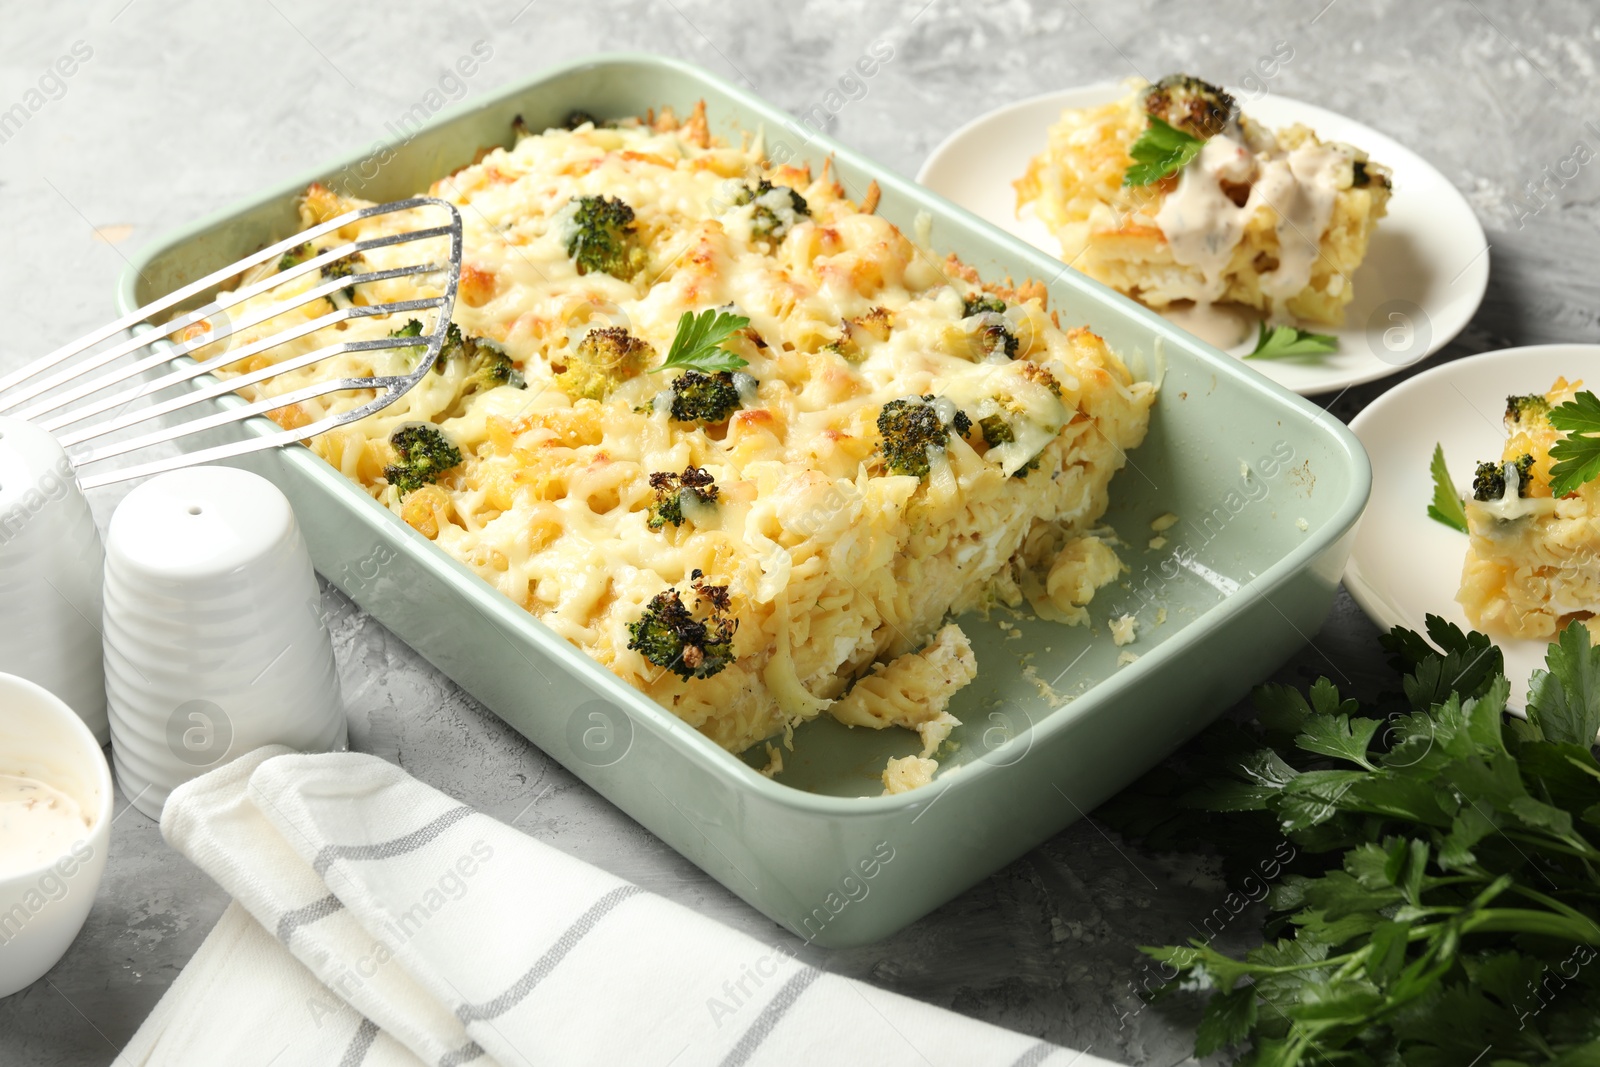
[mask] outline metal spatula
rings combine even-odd
[[[390,405],[421,380],[437,360],[448,328],[459,282],[462,251],[462,223],[456,207],[436,198],[416,198],[354,210],[319,224],[216,271],[93,332],[0,379],[0,414],[16,415],[54,433],[79,471],[82,486],[89,488],[296,442],[353,422]],[[83,447],[106,435],[158,419],[347,352],[426,345],[426,351],[407,375],[329,379],[96,447]],[[210,430],[314,398],[348,390],[373,390],[377,395],[360,406],[299,426],[117,469],[85,474],[82,469],[113,457]],[[224,380],[190,384],[210,371],[259,355],[284,343],[347,320],[404,312],[434,321],[424,334],[338,342]],[[353,262],[347,258],[375,249],[448,237],[449,258],[360,273],[323,272],[323,267]],[[204,347],[315,300],[327,298],[333,311],[198,362],[185,360],[163,373],[160,368]],[[284,257],[320,237],[364,220],[400,211],[424,216],[418,228],[340,243],[300,262]],[[337,297],[358,284],[429,274],[438,296],[361,305]],[[284,268],[155,326],[155,319],[260,265],[279,261]],[[323,281],[235,319],[228,310],[315,271]],[[130,329],[135,335],[103,349],[98,346]],[[124,409],[140,399],[153,399],[150,405],[130,412]],[[183,339],[140,352],[181,334]]]

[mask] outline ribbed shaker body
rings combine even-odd
[[[308,552],[287,499],[271,483],[249,472],[226,467],[198,467],[159,475],[130,492],[113,517],[107,536],[104,625],[104,662],[115,771],[124,792],[145,813],[157,818],[170,791],[181,783],[259,746],[277,742],[308,752],[344,748],[348,731],[331,646],[320,610],[320,594]]]
[[[49,432],[14,417],[0,417],[0,632],[0,670],[36,682],[70,706],[104,745],[109,736],[101,661],[102,542],[89,507],[63,449]]]

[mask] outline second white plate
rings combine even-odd
[[[1600,385],[1600,345],[1561,344],[1508,349],[1454,361],[1414,377],[1382,395],[1355,418],[1350,426],[1372,458],[1373,484],[1368,506],[1359,523],[1343,582],[1356,601],[1382,630],[1398,624],[1423,633],[1426,614],[1438,614],[1466,630],[1472,627],[1456,599],[1468,537],[1429,518],[1426,511],[1432,497],[1430,463],[1435,445],[1441,446],[1456,488],[1466,491],[1478,461],[1499,458],[1505,437],[1502,420],[1507,395],[1545,392],[1558,375]],[[1511,704],[1523,707],[1530,671],[1543,666],[1547,645],[1544,641],[1497,638],[1511,685]]]
[[[1371,128],[1318,107],[1272,94],[1253,100],[1246,91],[1230,87],[1246,113],[1272,128],[1299,122],[1311,127],[1321,138],[1356,145],[1393,170],[1395,191],[1354,282],[1356,293],[1343,327],[1327,330],[1340,338],[1340,350],[1316,362],[1250,361],[1262,374],[1303,395],[1317,395],[1384,377],[1437,351],[1464,329],[1482,301],[1490,270],[1485,234],[1466,199],[1435,167],[1400,143]],[[1060,252],[1055,238],[1041,224],[1017,220],[1013,182],[1023,174],[1031,158],[1045,148],[1048,130],[1063,109],[1096,106],[1112,101],[1127,91],[1121,85],[1107,83],[1050,93],[1001,108],[961,127],[932,152],[916,176],[919,182],[1005,230],[1054,255]],[[1253,339],[1233,351],[1239,356],[1253,348]]]

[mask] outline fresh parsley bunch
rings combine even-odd
[[[1582,625],[1569,625],[1530,681],[1526,722],[1504,714],[1509,691],[1500,651],[1485,637],[1429,616],[1428,639],[1396,627],[1383,641],[1401,678],[1401,692],[1365,708],[1321,678],[1306,695],[1285,686],[1266,686],[1256,692],[1257,721],[1248,727],[1224,723],[1202,735],[1203,774],[1152,776],[1112,804],[1113,823],[1160,846],[1206,828],[1239,870],[1245,855],[1266,856],[1287,835],[1297,855],[1269,893],[1266,943],[1237,960],[1204,943],[1144,949],[1175,976],[1167,988],[1207,992],[1195,1055],[1248,1046],[1240,1062],[1260,1067],[1303,1064],[1507,1067],[1513,1064],[1600,1065],[1600,770],[1592,745],[1600,728],[1600,656]]]

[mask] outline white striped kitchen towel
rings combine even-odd
[[[234,896],[236,901],[117,1061],[118,1065],[325,1064],[347,1067],[609,1064],[733,1065],[826,1064],[1113,1067],[1100,1060],[824,972],[542,844],[451,799],[376,757],[352,753],[305,755],[268,747],[180,787],[165,806],[162,834]]]

